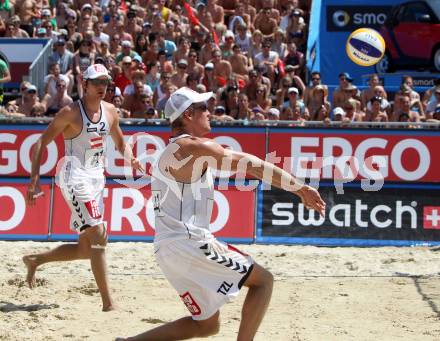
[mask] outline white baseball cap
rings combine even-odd
[[[105,76],[109,79],[111,79],[111,77],[108,72],[107,68],[104,65],[100,64],[94,64],[89,66],[83,74],[83,78],[86,79],[95,79],[100,77]]]
[[[182,87],[173,93],[167,101],[164,109],[165,117],[168,118],[171,123],[177,119],[191,105],[195,103],[199,103],[208,101],[213,96],[213,92],[199,93],[191,89],[186,87]]]
[[[337,107],[333,109],[333,114],[334,116],[338,115],[342,115],[340,116],[344,117],[346,116],[345,110],[344,112],[343,108],[339,107]]]

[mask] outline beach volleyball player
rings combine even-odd
[[[130,164],[132,168],[144,172],[143,167],[133,155],[131,149],[124,141],[122,132],[119,126],[119,117],[115,107],[111,104],[103,101],[107,86],[111,79],[107,69],[102,64],[95,64],[88,67],[83,75],[84,97],[59,111],[41,136],[33,150],[30,183],[27,193],[27,202],[31,207],[41,192],[39,184],[40,165],[42,153],[46,146],[60,134],[64,135],[65,153],[58,181],[63,195],[71,210],[70,227],[79,234],[78,242],[73,244],[64,244],[46,252],[24,256],[23,260],[27,268],[27,282],[31,288],[35,286],[35,272],[38,266],[48,262],[84,259],[90,259],[93,273],[102,298],[103,311],[113,310],[114,306],[109,289],[105,256],[105,249],[107,242],[107,234],[103,219],[103,193],[105,184],[104,169],[104,164],[106,152],[106,136],[110,135],[119,151]]]
[[[171,121],[172,137],[167,146],[160,154],[157,165],[153,168],[152,191],[155,215],[155,235],[154,246],[156,259],[165,276],[178,293],[191,315],[168,323],[126,340],[180,340],[198,337],[206,337],[217,333],[219,329],[219,310],[222,305],[237,295],[241,287],[245,286],[249,288],[242,310],[242,315],[237,340],[252,340],[264,316],[272,294],[273,278],[271,273],[256,263],[250,256],[227,244],[217,241],[209,230],[214,194],[211,168],[237,170],[245,172],[258,179],[262,179],[276,187],[282,188],[298,195],[306,206],[324,215],[325,204],[316,190],[308,186],[299,184],[290,174],[277,167],[250,154],[232,151],[224,148],[213,140],[202,137],[210,132],[210,115],[206,102],[213,96],[212,92],[200,94],[188,88],[181,88],[170,96],[165,107],[165,115]]]

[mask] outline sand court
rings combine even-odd
[[[255,341],[310,340],[440,340],[440,250],[436,248],[323,248],[310,246],[238,245],[240,249],[252,255],[261,264],[271,270],[275,277],[274,296]],[[3,262],[0,272],[0,340],[111,340],[118,336],[131,336],[188,313],[154,261],[152,243],[110,243],[107,253],[111,285],[119,310],[107,313],[101,312],[101,301],[88,261],[82,261],[44,264],[37,272],[37,287],[31,290],[24,285],[25,268],[21,260],[23,254],[52,248],[60,243],[20,242],[0,241],[0,252]],[[243,291],[235,301],[224,306],[221,312],[221,332],[210,340],[234,340],[238,329],[241,305],[245,296]]]

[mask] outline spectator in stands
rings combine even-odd
[[[27,82],[22,82],[20,90],[22,97],[8,103],[7,108],[10,112],[17,112],[29,117],[31,113],[33,107],[40,103],[37,92],[37,88],[33,85]]]
[[[331,108],[330,102],[327,101],[328,91],[323,85],[318,85],[313,88],[311,95],[311,99],[307,108],[311,116],[311,120],[318,120],[320,121],[327,117],[330,112]],[[320,115],[324,114],[322,107],[325,107],[326,110],[325,113],[327,116],[319,119]]]
[[[63,107],[74,102],[71,97],[67,93],[67,84],[64,80],[60,79],[56,81],[56,90],[57,90],[55,94],[48,93],[43,97],[42,103],[45,108],[45,116],[53,116]]]
[[[380,85],[380,81],[379,76],[378,74],[371,74],[369,78],[368,83],[369,87],[365,89],[361,92],[361,102],[362,110],[366,110],[367,104],[370,100],[372,97],[376,96],[375,91],[374,93],[375,87]],[[379,96],[381,95],[376,95]]]
[[[289,100],[288,89],[293,86],[291,77],[289,76],[285,76],[281,81],[281,87],[277,90],[276,91],[275,98],[276,98],[275,102],[277,107],[282,107],[283,103]]]
[[[134,84],[134,93],[129,95],[124,96],[124,100],[122,106],[123,109],[125,109],[131,113],[131,117],[136,118],[145,118],[145,113],[148,108],[152,106],[152,98],[151,94],[144,92],[144,83],[138,79]]]
[[[428,119],[427,118],[427,122],[434,123],[439,123],[440,121],[440,104],[438,104],[435,109],[433,113],[432,114],[432,118]]]
[[[178,88],[186,86],[186,82],[188,75],[187,71],[188,65],[188,63],[186,59],[182,59],[178,61],[177,66],[176,72],[172,75],[171,79],[171,83],[172,83]]]
[[[211,61],[214,65],[214,76],[217,83],[217,86],[220,87],[225,85],[227,80],[231,77],[232,73],[232,68],[231,64],[227,61],[226,60],[222,60],[221,51],[219,50],[214,50],[212,57],[212,61]]]
[[[26,31],[28,37],[32,37],[34,32],[34,23],[36,23],[36,19],[40,17],[40,14],[37,8],[37,2],[30,0],[24,0],[21,4],[17,9],[19,18],[19,25],[22,30]]]
[[[235,36],[233,32],[228,30],[225,34],[224,37],[224,42],[220,45],[220,49],[222,54],[222,58],[225,59],[229,59],[229,58],[233,53],[233,47],[235,44]]]
[[[440,78],[435,78],[433,81],[433,86],[426,91],[423,97],[422,103],[424,107],[425,111],[428,104],[431,100],[435,100],[435,91],[437,87],[440,87]]]
[[[187,70],[188,74],[192,74],[196,76],[199,81],[203,75],[204,71],[204,68],[202,64],[198,63],[197,59],[198,57],[197,53],[195,50],[191,50],[188,55],[188,68]]]
[[[56,63],[51,64],[49,68],[49,74],[45,77],[44,81],[45,89],[45,94],[50,94],[54,97],[57,93],[57,89],[56,85],[59,80],[63,80],[69,89],[69,86],[70,80],[68,76],[61,73],[61,71],[60,64]]]
[[[434,96],[434,98],[430,99],[427,105],[426,106],[426,114],[427,118],[432,118],[432,114],[433,114],[435,109],[440,102],[440,86],[436,86],[433,92]]]
[[[233,54],[229,57],[229,61],[231,65],[232,71],[236,77],[240,80],[245,84],[248,80],[248,74],[252,67],[252,62],[247,56],[243,54],[239,45],[233,45]]]
[[[8,19],[6,23],[6,28],[5,37],[14,38],[29,38],[29,34],[24,30],[20,28],[20,20],[18,16],[15,15]]]
[[[401,98],[401,109],[399,113],[398,111],[397,121],[400,122],[404,121],[415,122],[420,122],[420,116],[418,112],[411,110],[411,100],[409,95],[402,95]],[[404,120],[401,118],[405,116],[408,116],[408,118]]]
[[[256,55],[254,59],[254,63],[259,65],[264,64],[265,66],[267,75],[271,82],[271,84],[275,84],[276,77],[279,73],[278,67],[279,57],[277,52],[271,50],[271,41],[264,41],[262,45],[262,52]]]
[[[409,96],[411,100],[411,109],[418,112],[420,116],[420,117],[423,121],[425,119],[424,110],[423,106],[420,100],[420,97],[418,93],[412,90],[411,86],[408,84],[412,84],[412,78],[406,75],[407,79],[411,79],[407,81],[409,83],[403,82],[401,85],[399,91],[396,92],[395,97],[395,103],[401,103],[403,102],[396,101],[396,98],[400,96]],[[398,107],[396,107],[396,111],[397,110],[401,109]]]
[[[206,64],[204,68],[204,75],[202,76],[201,83],[208,89],[209,89],[214,92],[217,92],[218,88],[219,88],[214,74],[214,64],[210,62]]]
[[[134,94],[135,90],[135,85],[133,84],[139,81],[143,84],[143,88],[142,92],[150,95],[151,97],[153,94],[153,92],[151,88],[147,83],[146,85],[146,73],[142,70],[136,70],[132,72],[131,77],[131,83],[126,86],[123,92],[123,96],[125,97],[125,96]]]
[[[249,107],[249,101],[247,95],[241,92],[238,96],[238,110],[237,114],[236,119],[241,120],[251,120],[252,114],[252,112]]]
[[[288,51],[286,43],[285,44],[286,39],[284,31],[278,28],[274,35],[274,39],[272,42],[271,50],[277,53],[278,53],[280,59],[284,61],[284,60],[287,55]]]
[[[132,50],[132,45],[131,41],[127,40],[123,40],[121,43],[122,50],[121,51],[121,52],[117,54],[115,61],[118,64],[122,61],[124,57],[128,56],[132,59],[135,55],[138,55],[136,51]]]
[[[267,88],[263,84],[259,84],[257,87],[256,96],[255,100],[250,101],[250,104],[252,108],[258,107],[262,110],[260,111],[264,114],[268,114],[267,113],[272,106],[272,102],[270,98],[270,93],[269,93]]]
[[[80,43],[80,47],[74,55],[74,62],[73,62],[75,78],[77,89],[78,95],[80,98],[83,96],[82,75],[89,66],[95,63],[95,54],[93,51],[93,45],[92,41],[87,39],[83,39]]]
[[[283,103],[282,107],[291,107],[293,111],[295,107],[298,105],[300,109],[300,115],[307,120],[308,120],[310,116],[308,110],[305,106],[303,101],[298,98],[299,96],[299,92],[298,88],[294,87],[292,87],[288,89],[289,100]]]
[[[60,73],[68,77],[69,79],[68,85],[69,87],[67,90],[70,95],[73,89],[74,81],[73,72],[74,54],[66,49],[66,41],[62,38],[57,40],[54,44],[55,50],[49,59],[49,65],[58,64],[60,68]]]
[[[268,110],[267,115],[268,120],[273,121],[278,121],[280,118],[280,111],[276,108],[272,107]]]
[[[8,65],[7,64],[1,57],[0,59],[0,104],[1,106],[3,102],[4,92],[4,84],[10,82],[11,80],[11,76]]]
[[[132,58],[129,56],[124,56],[122,60],[121,67],[122,71],[118,73],[114,79],[116,86],[120,89],[123,94],[125,89],[129,84],[133,83],[132,82],[132,71],[133,73],[132,64]]]
[[[333,109],[333,121],[343,121],[343,120],[346,115],[346,114],[343,108],[339,107],[337,107]]]
[[[266,7],[268,8],[261,9],[257,15],[255,19],[254,25],[255,29],[261,31],[261,32],[266,40],[267,38],[271,39],[274,37],[274,33],[275,33],[278,27],[277,21],[271,16],[272,10],[270,7]]]
[[[378,96],[373,96],[369,101],[369,109],[367,109],[365,117],[365,121],[374,122],[388,122],[388,116],[385,110],[382,109],[382,102],[383,98]]]
[[[146,84],[152,89],[153,93],[155,92],[160,82],[160,78],[161,74],[159,72],[160,64],[157,62],[153,62],[155,63],[150,63],[147,68],[148,72],[146,78]]]
[[[245,24],[240,24],[236,25],[235,40],[235,44],[238,45],[244,54],[248,55],[250,52],[252,44],[252,36],[248,30],[248,26]]]
[[[159,102],[166,102],[166,99],[168,95],[169,90],[171,89],[170,85],[172,85],[171,80],[171,74],[166,72],[162,72],[161,74],[160,81],[159,85],[157,86],[153,96],[153,103],[157,110],[157,107]]]
[[[190,44],[189,40],[185,37],[181,37],[178,42],[177,48],[173,53],[173,61],[176,65],[178,61],[183,59],[187,60],[188,58],[189,53],[190,49]]]
[[[345,90],[353,81],[353,79],[348,73],[344,72],[345,73],[340,73],[338,77],[339,79],[339,85],[333,92],[333,101],[332,106],[335,107],[343,107],[344,104],[347,99]]]
[[[239,90],[237,86],[235,85],[229,85],[225,90],[224,95],[219,97],[221,98],[220,99],[219,104],[225,108],[225,113],[229,116],[235,119],[238,115],[239,107],[238,102]]]
[[[359,122],[364,120],[364,118],[365,114],[361,111],[360,110],[360,103],[354,99],[352,98],[348,98],[344,104],[343,108],[346,114],[343,120],[345,122]]]
[[[262,46],[263,38],[264,38],[262,33],[260,30],[256,29],[253,33],[252,36],[252,40],[251,45],[248,56],[253,59],[254,59],[255,56],[261,52],[262,52]]]
[[[321,81],[321,76],[320,72],[316,71],[315,71],[311,73],[311,85],[305,88],[304,93],[304,102],[308,108],[311,104],[311,106],[318,107],[319,104],[315,103],[316,104],[313,103],[314,99],[312,97],[312,93],[314,88],[319,85],[323,86],[326,90],[326,91],[328,95],[328,88],[327,86],[322,84]]]

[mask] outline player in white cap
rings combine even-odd
[[[249,341],[253,339],[268,307],[272,292],[273,280],[271,273],[259,265],[248,255],[227,244],[220,242],[211,234],[209,227],[213,205],[213,183],[210,168],[223,169],[229,165],[229,170],[245,172],[274,186],[297,194],[306,206],[324,215],[325,204],[316,190],[308,186],[299,184],[294,177],[280,168],[249,154],[225,149],[213,140],[202,137],[210,132],[210,116],[206,102],[213,96],[212,92],[198,93],[188,88],[181,88],[170,96],[165,107],[165,115],[171,121],[172,135],[170,142],[160,155],[152,173],[152,191],[155,216],[155,236],[154,245],[156,259],[166,277],[176,290],[192,316],[184,317],[125,340],[180,340],[198,337],[206,337],[217,333],[219,329],[219,310],[222,305],[237,295],[241,287],[245,286],[249,288],[242,310],[242,316],[237,339]]]
[[[106,154],[106,136],[111,135],[117,149],[124,155],[124,159],[130,163],[133,169],[144,171],[143,167],[133,155],[131,149],[124,141],[122,132],[119,126],[119,117],[115,107],[111,104],[103,101],[107,86],[111,80],[108,70],[102,64],[95,64],[88,67],[83,75],[83,86],[85,90],[85,94],[83,98],[61,109],[39,139],[35,146],[32,157],[32,167],[29,187],[27,193],[27,203],[32,207],[41,192],[39,184],[40,165],[42,154],[46,147],[50,143],[59,135],[63,135],[65,147],[65,153],[61,170],[57,176],[63,195],[71,210],[71,228],[79,234],[78,242],[74,244],[64,244],[46,252],[24,256],[23,260],[27,268],[27,282],[31,288],[35,286],[35,270],[41,265],[48,262],[61,261],[68,261],[80,259],[90,259],[93,273],[102,298],[103,311],[109,311],[114,309],[114,303],[111,297],[108,283],[105,250],[107,239],[106,227],[103,222],[103,193],[105,184],[104,169],[104,162]]]

